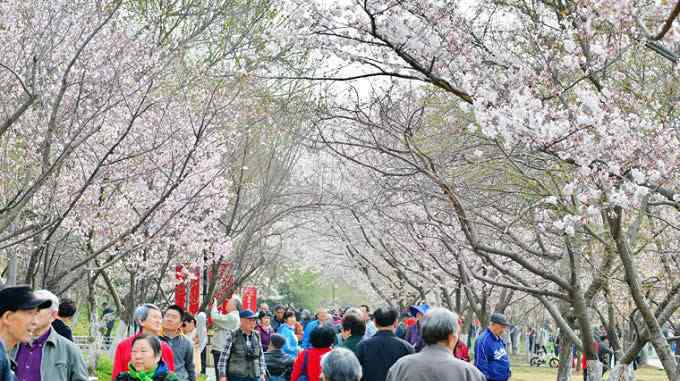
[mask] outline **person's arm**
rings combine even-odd
[[[189,348],[185,353],[185,357],[184,361],[185,363],[185,367],[187,371],[189,381],[196,381],[195,366],[194,361],[193,344],[191,340],[185,339],[185,345]]]
[[[284,333],[286,340],[284,347],[284,352],[289,353],[297,353],[298,349],[295,343],[295,337],[294,333],[292,329],[284,329],[283,333]]]
[[[70,377],[69,381],[88,381],[89,377],[84,359],[80,350],[74,343],[70,350],[69,356],[70,358]]]
[[[293,369],[290,380],[292,381],[296,381],[300,377],[301,373],[302,364],[304,356],[304,352],[299,356],[297,357],[293,365]]]
[[[222,351],[219,357],[217,368],[220,379],[217,381],[222,381],[226,380],[227,374],[227,367],[229,359],[232,343],[232,339],[231,332],[227,332],[225,339],[225,346]]]

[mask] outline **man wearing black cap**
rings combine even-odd
[[[505,343],[501,338],[507,328],[510,324],[504,315],[499,313],[493,313],[490,318],[491,322],[489,326],[480,336],[477,340],[475,346],[475,365],[486,377],[488,381],[507,381],[511,375],[510,362]]]
[[[18,286],[16,287],[8,287],[0,290],[0,381],[15,381],[14,376],[10,368],[10,363],[5,351],[11,351],[19,343],[28,342],[31,338],[34,329],[36,324],[36,317],[39,310],[47,308],[51,305],[51,301],[37,298],[29,287],[25,286]]]
[[[225,339],[226,344],[220,356],[217,368],[219,376],[219,381],[265,381],[267,372],[264,353],[259,336],[255,330],[257,314],[249,310],[244,310],[239,313],[240,319],[240,328],[232,332],[228,332]]]

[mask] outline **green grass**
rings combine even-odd
[[[112,377],[112,372],[113,364],[111,359],[107,355],[103,355],[98,358],[96,368],[96,375],[99,381],[110,381]]]
[[[511,356],[512,370],[512,376],[511,381],[555,381],[558,370],[545,367],[530,367],[526,362],[526,358],[525,354],[520,356]],[[665,371],[647,368],[639,369],[636,373],[636,381],[666,381],[667,379]],[[579,381],[583,379],[583,375],[582,371],[578,373],[572,371],[572,381]]]

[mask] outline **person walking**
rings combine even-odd
[[[268,373],[270,376],[268,381],[289,381],[291,377],[292,369],[295,359],[282,351],[282,349],[285,344],[286,339],[282,336],[278,334],[273,334],[271,337],[269,351],[265,352],[265,362],[267,367]]]
[[[56,332],[70,341],[73,342],[72,329],[71,331],[70,325],[72,324],[72,320],[77,310],[74,301],[70,299],[63,299],[59,305],[57,315],[52,323],[52,326]]]
[[[284,315],[286,311],[282,304],[278,304],[274,306],[274,317],[271,324],[275,332],[278,332],[280,326],[284,324]]]
[[[110,337],[113,329],[115,325],[115,315],[114,311],[105,301],[102,305],[102,320],[105,324],[105,330],[104,334],[106,345],[110,345],[111,341]]]
[[[50,300],[50,307],[40,310],[36,317],[33,332],[33,340],[29,343],[22,343],[12,351],[11,356],[16,364],[16,380],[21,381],[88,381],[89,378],[81,351],[75,344],[56,332],[52,327],[52,323],[56,319],[59,309],[59,299],[52,293],[46,290],[39,290],[35,292],[37,298]]]
[[[161,311],[156,305],[147,303],[136,308],[133,315],[133,321],[140,326],[140,330],[136,334],[121,341],[116,348],[112,373],[112,380],[116,380],[118,374],[127,370],[131,360],[133,343],[136,337],[145,333],[158,337],[161,333],[162,315]],[[161,341],[161,357],[168,370],[174,372],[175,368],[174,363],[174,357],[172,349],[167,343]]]
[[[361,305],[362,318],[364,322],[366,327],[363,339],[367,339],[372,337],[376,332],[376,327],[371,318],[370,309],[369,305]]]
[[[471,364],[455,358],[452,354],[453,349],[459,335],[458,318],[456,314],[444,308],[435,308],[428,311],[422,322],[422,337],[425,344],[422,350],[418,353],[402,357],[390,368],[386,380],[391,381],[487,381],[482,373]]]
[[[162,321],[163,333],[161,340],[165,341],[172,349],[175,368],[175,374],[179,381],[195,381],[196,377],[194,357],[193,343],[183,335],[181,329],[185,311],[177,305],[171,305],[166,310]]]
[[[342,324],[341,333],[343,340],[340,346],[350,350],[356,354],[356,349],[359,343],[364,339],[366,328],[365,322],[360,315],[349,312],[343,317]]]
[[[253,312],[249,310],[244,310],[239,313],[240,321],[240,327],[234,331],[229,331],[225,337],[225,346],[220,354],[216,369],[219,375],[218,381],[265,381],[267,372],[265,357],[260,338],[255,329],[257,315]]]
[[[295,334],[296,317],[294,311],[288,311],[284,313],[284,324],[280,325],[278,329],[277,333],[281,335],[286,339],[286,343],[284,346],[283,351],[292,357],[296,358],[299,351],[297,336]]]
[[[235,295],[230,300],[227,305],[227,313],[225,314],[220,313],[217,306],[217,300],[214,300],[211,311],[211,316],[213,320],[213,324],[215,331],[212,344],[212,352],[214,364],[218,364],[222,350],[226,345],[226,337],[239,328],[240,324],[240,311],[242,307],[241,299]],[[215,367],[216,379],[219,379],[218,371]]]
[[[486,377],[488,381],[506,381],[510,378],[511,374],[510,362],[505,342],[501,339],[510,323],[503,314],[497,313],[493,313],[490,318],[490,325],[478,338],[475,345],[475,365]]]
[[[355,353],[361,365],[364,381],[385,381],[389,370],[400,358],[416,352],[413,346],[404,340],[397,337],[395,333],[397,327],[399,314],[395,309],[387,307],[383,307],[376,309],[373,315],[377,331],[375,335],[371,338],[360,342],[357,347]]]
[[[303,351],[297,358],[293,366],[293,371],[291,377],[291,381],[300,381],[304,375],[308,381],[320,381],[321,373],[321,360],[324,355],[331,351],[331,347],[335,342],[335,331],[329,326],[319,326],[310,333],[310,342],[312,347]]]
[[[311,347],[309,340],[311,332],[314,328],[328,324],[332,324],[331,317],[327,310],[324,308],[319,308],[317,312],[317,318],[306,325],[304,330],[304,334],[302,342],[302,348],[307,349]]]
[[[423,348],[425,344],[422,338],[422,321],[425,315],[429,309],[429,305],[425,304],[423,304],[416,306],[411,306],[409,309],[410,314],[417,320],[407,331],[405,340],[415,347],[416,352],[418,352]]]
[[[15,376],[11,369],[11,365],[8,353],[14,350],[18,343],[28,343],[31,339],[31,333],[37,322],[38,312],[51,306],[51,300],[38,298],[33,292],[30,287],[24,286],[14,286],[0,289],[0,381],[15,381]]]
[[[179,378],[169,369],[167,365],[162,359],[162,342],[157,336],[147,333],[143,333],[134,337],[132,341],[131,359],[126,370],[120,373],[116,376],[115,381],[179,381]]]

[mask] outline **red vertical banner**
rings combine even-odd
[[[184,281],[186,276],[183,270],[184,270],[182,265],[178,264],[176,267],[176,277],[177,283],[175,291],[175,304],[183,308],[186,303],[186,286]]]
[[[198,266],[194,266],[192,269],[192,278],[190,282],[190,286],[189,305],[188,310],[191,314],[196,315],[198,311],[200,302],[200,286],[201,268]]]
[[[248,309],[254,312],[258,311],[257,310],[257,287],[244,287],[242,290],[242,300],[244,309]]]

